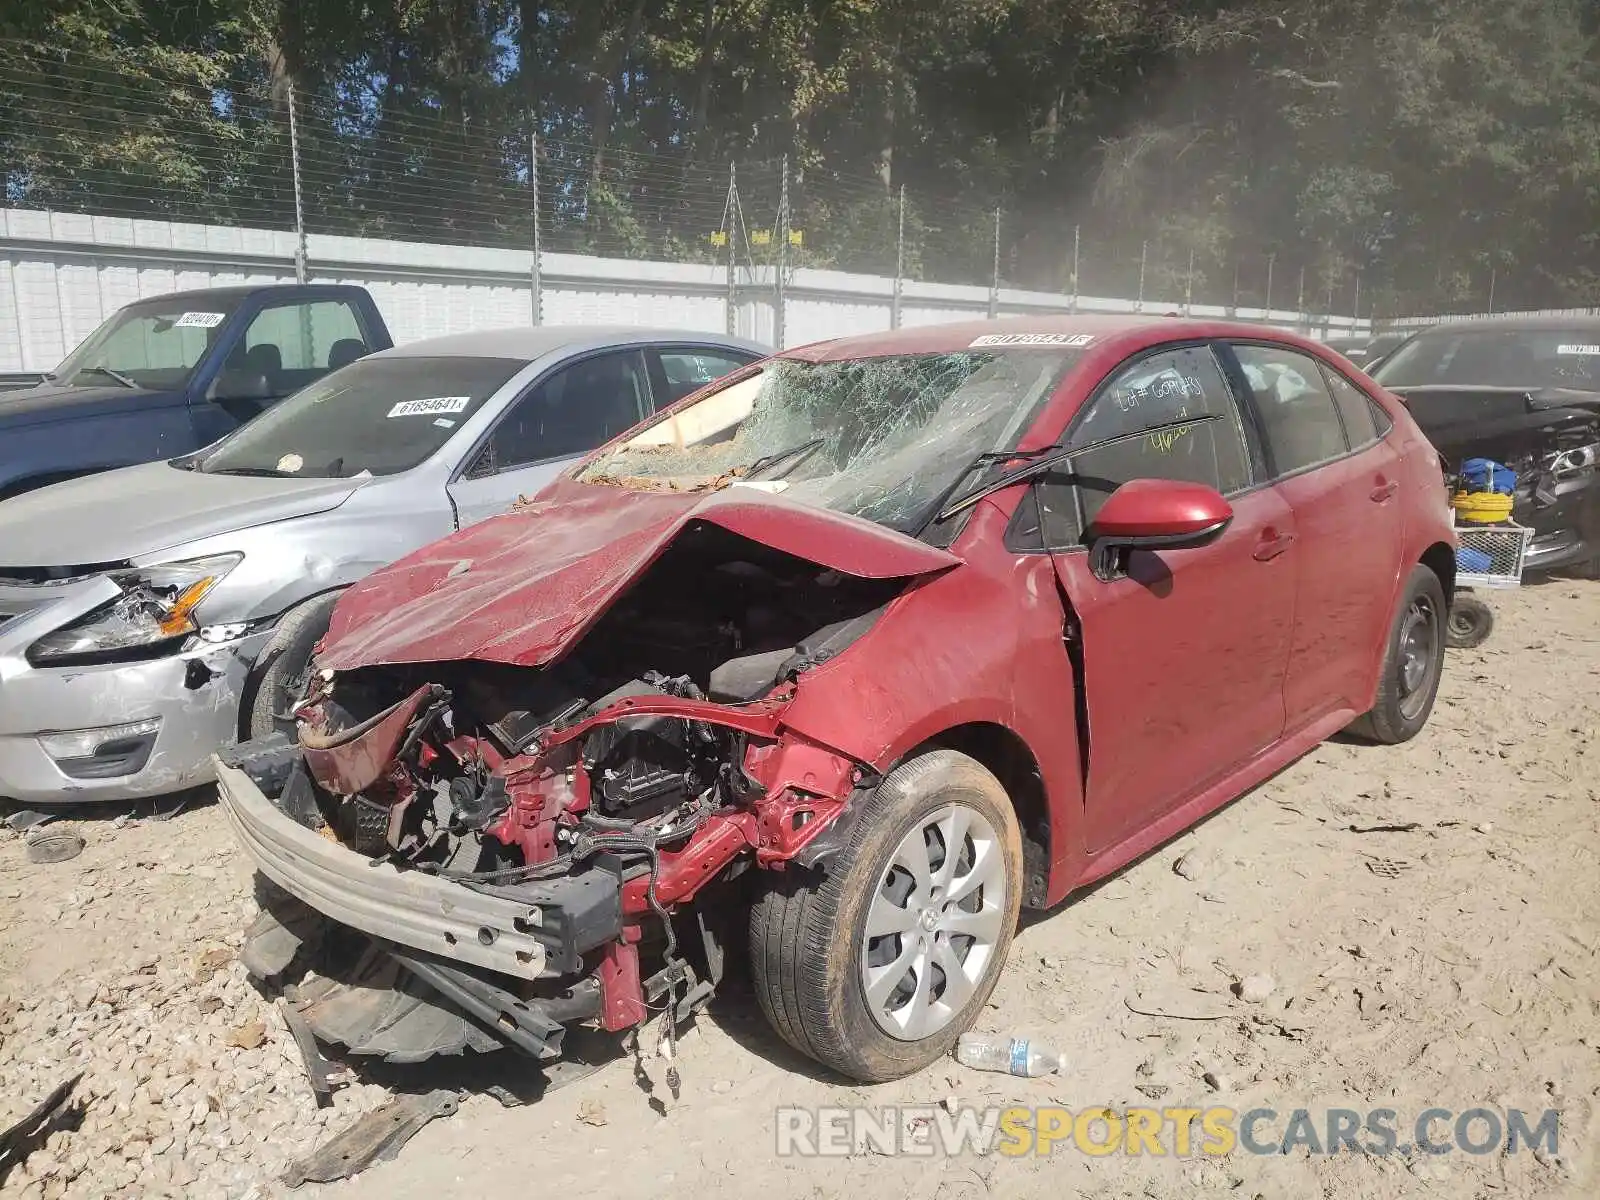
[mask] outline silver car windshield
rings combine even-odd
[[[198,466],[203,473],[318,478],[347,478],[365,473],[382,477],[414,468],[440,449],[485,401],[526,365],[524,361],[498,358],[397,356],[362,359],[291,395],[229,436]]]
[[[755,487],[911,532],[945,491],[973,471],[980,455],[1014,447],[1079,351],[1030,349],[899,355],[816,363],[793,359],[772,359],[753,375],[708,394],[594,460],[577,475],[584,482],[642,490],[704,490],[735,485]]]

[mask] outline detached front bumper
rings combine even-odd
[[[240,700],[251,665],[271,634],[268,629],[225,642],[203,643],[188,651],[139,662],[42,669],[28,665],[21,644],[11,653],[0,647],[0,797],[28,805],[130,800],[162,795],[211,781],[211,754],[237,740]],[[85,731],[83,740],[92,745],[94,731],[119,729],[126,735],[108,752],[82,757],[56,749],[56,735]]]
[[[546,970],[546,948],[536,933],[545,919],[540,906],[484,894],[445,879],[366,858],[304,827],[274,806],[244,771],[217,760],[214,765],[222,805],[244,849],[264,876],[318,913],[378,939],[456,960],[520,979],[535,980]]]

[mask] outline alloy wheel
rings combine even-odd
[[[1005,856],[996,831],[980,812],[958,803],[921,817],[898,843],[871,896],[861,950],[861,983],[867,1008],[878,1028],[897,1040],[917,1041],[938,1033],[964,1008],[992,962],[1007,910]]]

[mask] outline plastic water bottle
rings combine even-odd
[[[979,1070],[1011,1074],[1026,1077],[1035,1077],[1064,1070],[1065,1056],[1050,1047],[1032,1043],[1028,1039],[1003,1038],[969,1032],[960,1035],[955,1056],[963,1065]]]

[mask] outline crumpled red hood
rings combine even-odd
[[[907,578],[941,571],[961,562],[955,555],[864,520],[796,503],[752,489],[733,487],[709,493],[645,492],[559,480],[523,510],[490,519],[430,545],[359,582],[340,599],[318,657],[319,666],[339,671],[387,663],[414,663],[474,659],[526,666],[544,665],[562,654],[689,524],[702,521],[827,568],[865,578]]]

